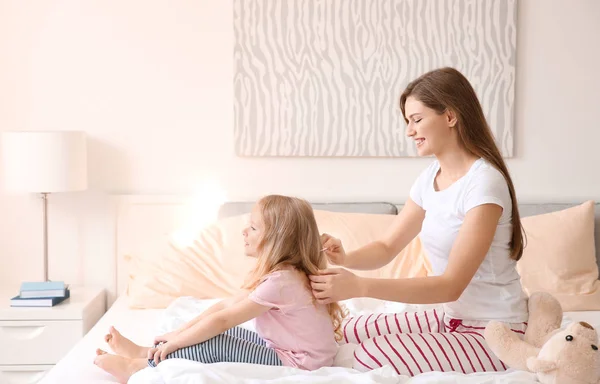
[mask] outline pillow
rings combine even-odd
[[[521,281],[525,292],[529,295],[537,291],[543,291],[548,292],[555,296],[562,306],[564,311],[595,310],[600,310],[600,281],[598,281],[598,267],[596,263],[594,232],[594,201],[588,201],[580,205],[564,210],[533,216],[526,217],[521,219],[526,235],[526,246],[521,259],[517,264],[517,270],[521,277]]]
[[[183,245],[174,240],[173,236],[158,239],[155,244],[148,244],[148,251],[126,257],[130,265],[130,271],[127,292],[131,308],[165,308],[178,297],[191,296],[202,299],[207,299],[228,297],[238,291],[257,260],[244,255],[242,232],[248,221],[248,215],[241,215],[222,219],[200,231],[190,245]],[[315,210],[315,216],[321,233],[326,232],[341,239],[347,252],[377,239],[382,232],[389,227],[396,216],[379,214],[338,213]],[[417,236],[399,255],[396,259],[386,266],[374,271],[355,271],[362,276],[385,277],[403,277],[426,276],[431,269],[422,249],[420,241]]]
[[[248,222],[248,215],[239,215],[220,220],[200,231],[189,244],[180,242],[176,235],[178,231],[159,239],[154,243],[148,244],[149,249],[136,255],[127,255],[126,259],[130,265],[130,271],[127,290],[130,308],[166,308],[176,297],[189,296],[204,299],[229,297],[237,292],[243,283],[246,275],[254,265],[255,259],[245,256],[242,232]]]

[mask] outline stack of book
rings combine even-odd
[[[11,299],[11,307],[51,307],[60,303],[70,297],[70,292],[69,287],[62,282],[25,282],[21,284],[19,295]]]

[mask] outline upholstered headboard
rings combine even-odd
[[[368,202],[366,203],[354,202],[348,203],[312,203],[313,208],[326,211],[339,212],[361,213],[382,214],[391,214],[395,215],[399,212],[398,208],[395,204],[384,202]],[[221,206],[219,212],[219,218],[234,216],[250,212],[254,204],[249,202],[230,202]]]
[[[315,209],[325,210],[339,212],[355,212],[385,214],[396,214],[402,209],[402,205],[397,205],[385,202],[378,202],[364,203],[352,202],[350,203],[314,203],[312,204]],[[562,210],[575,206],[580,203],[544,203],[540,204],[520,204],[519,208],[522,217],[530,216]],[[248,213],[251,209],[254,203],[240,202],[227,203],[222,206],[219,212],[219,217],[227,217],[240,214]],[[597,263],[600,269],[600,204],[595,204],[595,233],[596,255]]]
[[[126,255],[153,251],[152,245],[155,241],[186,224],[194,211],[194,196],[164,195],[116,195],[117,211],[115,235],[116,237],[114,267],[114,282],[109,289],[109,305],[117,295],[125,291],[129,277],[129,266]],[[344,203],[336,202],[334,203],[314,203],[313,207],[317,209],[341,212],[352,212],[396,215],[403,206],[387,202],[358,202]],[[577,204],[522,204],[520,208],[523,217],[565,209]],[[249,202],[225,203],[220,209],[219,216],[224,217],[250,212],[253,203]],[[600,205],[596,205],[595,235],[597,261],[600,268]]]

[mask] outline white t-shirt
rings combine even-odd
[[[527,297],[523,291],[516,268],[516,261],[511,259],[509,246],[512,235],[512,201],[506,181],[500,172],[481,157],[471,167],[467,174],[442,191],[435,191],[434,180],[440,168],[437,160],[422,172],[413,185],[410,192],[411,199],[426,211],[425,217],[420,235],[421,242],[429,258],[435,275],[441,275],[445,271],[452,247],[467,212],[474,207],[488,203],[500,205],[503,209],[490,249],[475,275],[458,300],[444,305],[445,314],[453,318],[484,321],[495,320],[514,323],[528,321]]]

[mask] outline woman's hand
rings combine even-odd
[[[313,294],[319,303],[326,304],[351,298],[364,296],[364,290],[361,278],[345,269],[339,268],[321,270],[318,275],[310,275],[311,285]]]
[[[179,349],[181,349],[172,341],[170,341],[153,348],[149,349],[148,354],[148,359],[153,359],[155,364],[158,365],[162,361],[166,359],[169,354]]]
[[[161,343],[165,343],[170,341],[174,339],[178,334],[178,332],[177,331],[173,331],[162,335],[156,336],[154,339],[154,345]]]
[[[325,233],[321,235],[321,243],[325,253],[331,263],[336,265],[343,266],[346,258],[346,254],[340,240]]]

